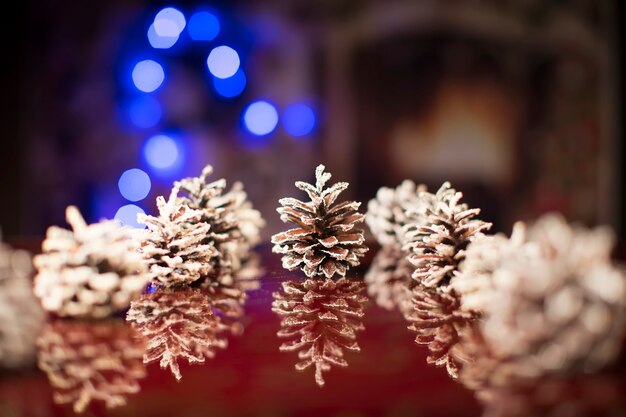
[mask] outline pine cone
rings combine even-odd
[[[415,217],[420,213],[423,213],[428,202],[418,196],[426,191],[426,187],[421,184],[417,186],[411,180],[405,180],[399,186],[394,189],[386,187],[381,187],[378,191],[376,197],[368,202],[368,209],[366,215],[365,221],[376,239],[381,246],[402,246],[405,241],[405,226],[417,221]]]
[[[427,345],[429,350],[428,363],[445,367],[452,378],[457,378],[460,364],[449,353],[459,339],[459,332],[476,318],[475,314],[459,310],[460,302],[455,291],[449,287],[450,280],[458,271],[458,267],[465,257],[465,250],[470,242],[483,236],[482,231],[489,229],[492,225],[473,218],[479,213],[480,209],[468,209],[467,205],[458,203],[463,195],[455,191],[447,181],[434,195],[425,191],[418,194],[422,204],[416,207],[416,212],[413,216],[418,222],[405,226],[405,244],[403,249],[410,251],[408,259],[416,268],[413,274],[412,295],[414,310],[405,312],[405,318],[412,324],[409,328],[417,333],[416,343]]]
[[[359,259],[369,250],[364,244],[363,230],[355,227],[356,224],[363,221],[364,215],[357,213],[361,203],[351,201],[334,204],[339,194],[348,187],[348,183],[340,182],[325,190],[325,185],[332,175],[324,172],[324,165],[319,165],[316,170],[316,186],[299,181],[295,184],[297,188],[306,192],[312,202],[303,202],[294,198],[284,198],[280,200],[281,207],[277,209],[283,222],[290,222],[299,227],[272,236],[273,252],[283,254],[282,261],[283,267],[289,270],[301,268],[308,278],[323,275],[328,279],[336,275],[344,277],[348,269],[359,264]]]
[[[139,222],[146,224],[147,228],[142,238],[142,245],[141,250],[150,268],[150,273],[152,280],[161,286],[168,287],[192,284],[203,280],[210,274],[215,272],[212,260],[218,252],[212,243],[205,240],[210,229],[210,225],[201,221],[204,215],[202,211],[193,209],[181,201],[177,196],[177,189],[173,189],[167,202],[163,197],[157,197],[158,217],[142,214],[138,215]]]
[[[190,364],[203,363],[206,358],[214,358],[216,349],[224,349],[227,345],[227,341],[223,333],[232,328],[222,322],[221,318],[212,309],[212,298],[206,290],[186,288],[179,289],[160,289],[153,293],[144,295],[132,303],[127,315],[127,319],[143,336],[147,342],[147,349],[143,359],[146,364],[156,361],[160,361],[160,367],[164,369],[169,368],[178,381],[183,378],[177,361],[184,359]],[[231,310],[233,303],[222,300],[221,308],[225,317],[232,318],[235,313]]]
[[[408,259],[416,268],[412,277],[420,284],[428,288],[443,287],[447,286],[465,257],[465,250],[470,242],[490,228],[492,224],[473,218],[480,213],[480,209],[468,209],[467,205],[459,203],[463,193],[456,192],[447,181],[442,186],[435,195],[425,192],[420,193],[420,199],[424,201],[426,207],[423,218],[424,223],[416,223],[405,226],[405,248],[411,251]]]
[[[404,314],[409,311],[413,310],[410,286],[412,281],[411,276],[413,269],[412,265],[406,260],[406,254],[393,246],[388,246],[381,249],[374,258],[370,267],[364,277],[364,280],[367,285],[369,295],[374,298],[376,302],[379,306],[388,310],[398,309]]]
[[[202,243],[213,245],[217,250],[213,255],[211,261],[214,273],[205,280],[218,280],[223,284],[229,285],[239,278],[239,272],[242,267],[241,258],[247,258],[253,246],[260,242],[260,230],[265,224],[259,211],[253,208],[240,182],[236,182],[228,192],[224,192],[227,182],[223,179],[208,183],[208,177],[213,173],[213,168],[208,164],[203,170],[200,177],[187,178],[175,183],[175,187],[183,192],[182,203],[195,210],[200,210],[202,214],[200,221],[210,226]]]
[[[626,283],[622,274],[611,265],[610,254],[613,240],[610,231],[600,228],[592,230],[569,226],[561,216],[549,215],[540,219],[530,228],[525,242],[518,236],[509,243],[492,241],[490,248],[486,246],[468,249],[468,268],[462,267],[462,274],[451,283],[461,293],[465,311],[477,310],[483,317],[479,330],[486,346],[482,348],[494,365],[484,376],[484,385],[503,385],[511,381],[533,379],[546,375],[598,369],[613,359],[619,353],[624,329],[624,302],[626,295]],[[474,249],[494,252],[488,257],[499,260],[494,264],[486,263],[482,268],[479,262],[470,262]],[[460,284],[472,278],[473,271],[483,269],[482,279],[474,287]],[[480,380],[479,374],[472,379]]]
[[[72,231],[53,226],[49,228],[42,246],[43,254],[36,256],[34,260],[38,273],[35,279],[35,295],[40,298],[43,308],[62,316],[102,318],[109,316],[128,307],[131,298],[140,293],[148,281],[145,266],[131,231],[112,221],[103,221],[95,224],[87,225],[76,207],[69,206],[66,213],[67,221],[72,227]]]
[[[323,372],[329,371],[332,366],[347,367],[348,363],[344,358],[344,349],[357,352],[361,351],[356,340],[356,333],[365,330],[361,320],[364,315],[363,305],[368,300],[364,294],[365,288],[363,283],[342,278],[336,281],[328,279],[322,280],[308,279],[303,283],[288,281],[282,283],[283,290],[273,294],[272,310],[282,316],[281,329],[278,333],[279,338],[291,339],[280,346],[280,351],[287,352],[297,351],[300,360],[295,367],[299,372],[315,365],[315,382],[320,386],[324,386]]]
[[[53,397],[56,404],[73,404],[74,411],[78,413],[83,412],[92,401],[103,401],[108,408],[126,405],[126,396],[140,392],[140,387],[137,381],[146,375],[141,359],[144,346],[136,341],[136,336],[131,327],[120,321],[104,322],[88,322],[56,320],[46,325],[37,342],[39,350],[39,366],[47,375],[54,392]]]
[[[15,250],[9,246],[0,242],[0,367],[9,368],[18,368],[34,363],[35,353],[35,341],[43,322],[44,315],[37,300],[33,294],[31,278],[32,270],[31,256],[27,251]]]

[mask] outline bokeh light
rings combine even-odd
[[[191,39],[198,41],[210,41],[216,38],[219,33],[220,29],[219,21],[216,16],[211,13],[205,11],[201,11],[192,15],[187,28]]]
[[[222,79],[231,77],[238,71],[240,64],[240,59],[238,53],[233,49],[227,46],[218,46],[211,51],[207,59],[207,65],[211,74],[216,77]]]
[[[266,135],[272,132],[276,127],[278,123],[278,113],[275,107],[271,104],[265,101],[256,101],[251,104],[245,109],[243,118],[246,129],[253,134],[260,136]]]
[[[165,76],[162,66],[158,63],[152,60],[144,60],[137,63],[133,69],[132,74],[133,84],[141,91],[149,93],[154,91],[160,87],[164,80]]]
[[[311,133],[315,127],[316,119],[314,110],[310,106],[300,103],[294,104],[287,107],[283,113],[282,122],[285,129],[290,135],[298,137],[305,136]]]
[[[167,49],[173,46],[179,39],[179,35],[169,36],[160,36],[156,31],[154,23],[150,25],[147,34],[148,40],[151,46],[156,49]]]
[[[128,200],[134,202],[142,200],[149,194],[151,187],[151,183],[150,178],[147,173],[137,168],[133,168],[125,171],[120,177],[118,181],[118,188],[123,197]]]
[[[146,162],[153,168],[160,170],[169,169],[175,167],[180,162],[181,154],[179,147],[175,140],[165,135],[157,135],[148,139],[145,143],[143,148],[143,152]]]
[[[215,89],[217,93],[223,97],[228,98],[236,97],[242,93],[246,86],[247,80],[245,75],[241,68],[232,76],[224,79],[215,77],[213,80],[213,84]]]
[[[123,206],[118,209],[115,215],[114,220],[120,223],[124,226],[127,226],[137,228],[145,228],[145,225],[138,223],[137,218],[137,214],[145,214],[145,211],[140,207],[136,205],[132,204],[128,204]]]
[[[167,7],[158,12],[154,20],[154,28],[157,35],[163,37],[178,37],[185,27],[186,21],[183,13],[177,9],[171,7]]]
[[[141,95],[130,102],[128,106],[128,115],[131,122],[136,126],[140,128],[148,128],[153,127],[158,124],[161,119],[163,112],[160,102],[154,97],[146,95]]]

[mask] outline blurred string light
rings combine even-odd
[[[278,123],[278,113],[275,107],[266,101],[257,101],[252,103],[244,110],[243,119],[246,129],[252,134],[260,136],[266,135],[272,132],[276,127]]]
[[[282,122],[285,129],[290,135],[297,137],[306,136],[312,132],[316,123],[315,111],[308,105],[300,103],[296,103],[287,107],[283,113]]]
[[[140,207],[136,205],[132,204],[128,204],[123,206],[118,209],[114,217],[114,219],[123,225],[136,228],[144,228],[145,226],[137,222],[137,214],[145,214],[145,211]]]
[[[201,11],[191,15],[187,29],[192,40],[199,41],[210,41],[216,38],[220,30],[220,25],[219,21],[215,15],[206,11]]]
[[[143,154],[146,161],[153,169],[164,171],[169,171],[177,168],[182,165],[182,152],[177,141],[168,136],[162,134],[151,137],[147,140],[143,147]]]
[[[178,37],[184,29],[186,25],[186,20],[183,13],[179,10],[172,7],[166,7],[157,13],[154,20],[154,28],[157,35],[164,37]]]
[[[236,73],[240,66],[240,59],[238,53],[233,49],[227,46],[222,45],[215,48],[211,51],[207,59],[207,65],[209,70],[212,75],[218,78],[223,79],[231,77]]]
[[[150,178],[147,173],[137,168],[133,168],[125,171],[120,177],[118,181],[118,188],[122,196],[126,199],[133,202],[139,201],[145,198],[149,194],[151,187],[151,183]]]
[[[153,48],[158,49],[167,49],[173,46],[177,42],[179,38],[178,34],[174,36],[162,36],[157,34],[154,23],[150,25],[147,33],[147,37],[150,44]]]
[[[127,109],[130,120],[134,125],[140,128],[149,128],[153,127],[159,123],[163,113],[161,105],[157,99],[148,95],[141,95],[130,102]]]
[[[226,98],[230,98],[238,96],[242,93],[246,86],[247,82],[246,76],[241,68],[239,68],[236,73],[232,76],[224,79],[215,77],[213,79],[213,84],[216,91],[221,96]]]
[[[133,82],[138,90],[149,93],[154,91],[160,87],[164,80],[165,76],[162,66],[158,63],[152,60],[144,60],[137,63],[133,68],[132,75]]]

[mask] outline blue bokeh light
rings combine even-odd
[[[285,129],[290,135],[297,137],[306,136],[312,132],[316,123],[315,111],[308,105],[300,103],[296,103],[287,107],[283,113],[282,122]]]
[[[141,95],[130,102],[128,106],[128,115],[131,122],[136,126],[140,128],[151,128],[158,124],[161,119],[163,112],[160,102],[154,97],[146,95]]]
[[[144,60],[137,63],[132,70],[132,77],[134,85],[141,91],[149,93],[154,91],[162,85],[165,77],[164,70],[160,64],[152,60]]]
[[[198,41],[210,41],[216,38],[220,30],[220,26],[218,18],[213,14],[206,11],[201,11],[192,15],[187,28],[191,39]]]
[[[265,101],[257,101],[252,103],[245,109],[243,117],[244,125],[249,132],[255,135],[262,136],[271,133],[276,127],[278,123],[278,113],[275,107],[271,104]]]
[[[156,33],[155,24],[151,24],[148,30],[147,34],[148,40],[151,46],[156,49],[167,49],[173,46],[179,39],[179,35],[169,36],[162,36]]]
[[[133,168],[125,171],[120,177],[118,181],[118,188],[122,196],[126,199],[133,202],[139,201],[145,198],[149,194],[151,187],[151,183],[150,178],[147,173],[137,168]]]
[[[184,29],[186,25],[186,21],[183,13],[177,9],[170,7],[166,7],[157,13],[154,20],[154,28],[157,35],[163,37],[178,37]]]
[[[216,77],[222,79],[231,77],[236,73],[240,66],[240,59],[238,53],[232,48],[223,45],[215,48],[211,51],[207,59],[207,65],[211,74]]]
[[[213,78],[213,84],[215,89],[217,93],[223,97],[228,98],[236,97],[242,93],[246,87],[247,81],[246,77],[244,73],[240,68],[234,75],[228,78],[222,79],[217,77]]]
[[[143,152],[146,162],[153,168],[159,170],[166,170],[174,168],[182,163],[182,154],[176,141],[170,137],[162,134],[151,137],[144,143]]]
[[[124,226],[127,226],[135,228],[145,228],[145,225],[138,223],[137,218],[137,214],[145,214],[145,211],[140,207],[136,205],[132,204],[128,204],[123,206],[118,209],[115,215],[114,220],[120,223]]]

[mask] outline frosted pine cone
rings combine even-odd
[[[157,197],[158,217],[142,214],[138,215],[139,222],[146,224],[147,228],[142,237],[141,251],[149,266],[150,276],[155,283],[161,286],[168,287],[193,284],[206,278],[209,274],[214,273],[214,266],[211,260],[218,252],[212,243],[206,241],[206,237],[209,232],[210,225],[201,221],[204,213],[200,210],[196,210],[181,202],[175,188],[167,201],[162,197]]]
[[[350,201],[334,204],[340,193],[348,187],[348,182],[335,183],[331,188],[324,188],[331,176],[330,172],[325,174],[323,165],[319,165],[316,170],[316,186],[300,181],[295,184],[297,188],[306,192],[311,200],[310,202],[303,202],[294,198],[284,198],[280,200],[281,207],[277,209],[283,222],[295,223],[297,228],[273,235],[272,240],[274,253],[282,254],[282,266],[289,270],[301,268],[307,277],[324,276],[329,279],[335,275],[344,277],[348,269],[359,264],[361,257],[369,250],[364,244],[363,230],[355,226],[364,220],[364,215],[358,212],[361,203]]]
[[[139,392],[140,388],[138,380],[145,377],[146,373],[141,358],[144,350],[142,344],[137,342],[135,334],[131,327],[121,321],[103,322],[89,322],[56,320],[46,325],[37,342],[39,350],[39,368],[46,373],[53,389],[53,398],[56,404],[72,404],[75,412],[82,413],[92,401],[102,401],[109,408],[125,405],[128,396]]]
[[[404,232],[404,228],[407,224],[416,222],[415,217],[421,212],[423,213],[427,205],[424,199],[418,198],[419,194],[426,191],[426,187],[423,185],[416,186],[414,182],[409,180],[405,180],[399,186],[394,189],[386,187],[381,187],[378,191],[376,197],[368,202],[368,206],[365,221],[376,239],[381,246],[402,246],[405,241]]]
[[[237,181],[228,192],[224,192],[226,187],[226,181],[222,179],[208,183],[208,179],[213,172],[213,167],[207,164],[199,177],[187,178],[175,183],[175,187],[184,193],[180,200],[190,208],[202,211],[201,222],[207,224],[209,228],[203,243],[213,245],[217,250],[213,255],[211,261],[214,273],[210,276],[205,277],[205,280],[219,281],[224,284],[229,285],[239,277],[239,271],[243,267],[241,259],[247,257],[253,246],[260,242],[260,229],[266,224],[259,211],[253,208],[241,183]]]
[[[300,372],[314,365],[316,382],[320,387],[325,384],[323,373],[330,370],[332,366],[347,367],[348,363],[344,358],[344,349],[357,352],[360,350],[356,338],[357,333],[365,329],[361,320],[364,315],[363,305],[367,300],[364,284],[343,278],[336,281],[330,280],[307,279],[303,284],[291,281],[282,282],[283,290],[273,294],[272,310],[282,316],[281,327],[278,337],[291,339],[280,346],[282,352],[298,352],[299,361],[295,367]]]
[[[102,221],[98,223],[87,225],[76,207],[69,206],[66,213],[67,221],[74,230],[68,230],[53,226],[48,229],[46,237],[42,245],[43,253],[35,257],[34,263],[38,271],[34,288],[36,296],[40,298],[44,309],[62,316],[102,318],[109,316],[128,307],[131,299],[142,291],[148,280],[143,261],[131,231],[112,221]]]
[[[147,348],[143,358],[144,364],[159,361],[161,369],[169,368],[178,381],[182,378],[178,362],[184,359],[190,364],[203,363],[206,358],[214,358],[216,349],[224,349],[227,345],[227,341],[223,333],[230,329],[212,309],[211,298],[205,290],[186,288],[180,289],[160,289],[153,293],[145,295],[133,302],[126,318],[143,336],[147,342]],[[232,307],[232,303],[224,303],[223,308]]]
[[[43,323],[44,315],[37,300],[33,294],[31,278],[32,270],[31,256],[27,251],[15,250],[9,246],[0,242],[0,367],[7,368],[17,368],[34,363],[35,355],[35,341]]]
[[[395,247],[391,246],[389,247],[383,247],[375,256],[370,267],[364,277],[364,280],[367,285],[369,295],[375,298],[376,302],[379,306],[388,310],[398,309],[402,312],[413,309],[410,286],[412,281],[411,276],[413,269],[412,265],[406,260],[406,254]]]
[[[480,209],[469,209],[466,204],[461,204],[462,193],[455,191],[447,181],[434,195],[426,192],[420,193],[420,198],[428,203],[425,212],[424,223],[415,223],[405,227],[405,249],[411,250],[408,259],[416,268],[413,274],[413,278],[425,287],[434,288],[448,285],[459,265],[465,257],[465,250],[470,242],[490,228],[491,224],[474,218],[480,213]]]
[[[469,262],[473,247],[468,253],[468,267],[452,284],[461,293],[465,310],[478,309],[483,316],[479,329],[486,346],[484,350],[496,366],[484,376],[486,385],[494,385],[574,371],[589,371],[603,366],[618,354],[623,336],[626,283],[622,274],[611,264],[610,255],[613,240],[610,231],[600,228],[591,230],[569,226],[561,216],[546,215],[530,228],[525,242],[493,245],[490,250],[498,253],[499,261],[494,265],[486,264],[483,278],[476,287],[462,285],[478,267]],[[474,374],[473,379],[481,379]]]

